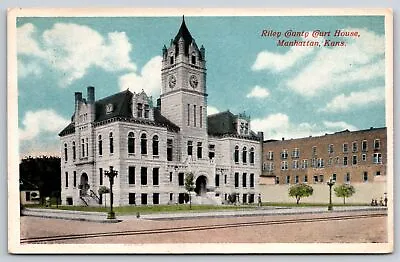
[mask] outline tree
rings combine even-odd
[[[229,203],[233,204],[236,203],[237,194],[236,193],[232,193],[228,195],[228,199]]]
[[[110,193],[110,189],[108,187],[104,186],[100,186],[98,190],[98,194],[100,195]],[[105,196],[105,208],[106,206],[106,194]]]
[[[194,191],[195,187],[194,186],[194,177],[193,173],[190,172],[186,174],[185,179],[185,188],[188,192],[189,196],[190,210],[191,208],[191,196],[190,192]]]
[[[298,185],[294,185],[289,188],[289,196],[297,198],[296,199],[296,204],[299,204],[299,202],[301,198],[311,196],[313,193],[313,189],[310,185],[304,184],[296,184]]]
[[[354,186],[347,184],[341,184],[343,185],[338,185],[334,187],[335,195],[338,197],[343,197],[343,202],[345,205],[345,199],[350,197],[355,193],[355,189]]]

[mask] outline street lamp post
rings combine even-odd
[[[110,210],[107,216],[107,219],[115,219],[115,213],[113,210],[113,190],[114,178],[118,175],[118,171],[114,170],[113,167],[114,166],[109,166],[110,170],[104,172],[105,176],[106,176],[109,178],[110,184]]]
[[[335,183],[335,182],[332,178],[331,176],[329,180],[327,183],[327,184],[329,187],[329,201],[328,210],[331,211],[333,210],[332,201],[332,187]]]

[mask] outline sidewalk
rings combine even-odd
[[[340,212],[374,211],[380,211],[387,210],[387,207],[352,206],[341,206],[339,207],[334,207],[334,211],[328,211],[326,207],[263,207],[250,210],[246,209],[240,210],[223,210],[219,211],[197,212],[164,213],[145,214],[140,215],[140,219],[149,220],[171,220],[188,219],[211,218],[237,217],[254,216],[285,215],[306,214]],[[86,221],[104,223],[115,223],[127,220],[139,219],[134,215],[117,215],[117,219],[113,220],[107,219],[107,213],[101,212],[93,212],[77,211],[54,209],[43,209],[27,208],[23,210],[22,214],[26,216],[31,216],[47,218],[51,218],[73,220]]]

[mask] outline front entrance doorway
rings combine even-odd
[[[206,185],[207,187],[207,178],[203,175],[201,176],[199,176],[196,180],[196,187],[194,191],[195,191],[197,195],[205,195],[207,192]]]
[[[88,188],[89,190],[88,177],[86,173],[84,173],[81,175],[79,189],[80,187],[80,196],[86,196],[87,194]]]

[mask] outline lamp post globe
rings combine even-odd
[[[332,187],[335,183],[335,179],[334,181],[332,177],[330,177],[329,182],[328,180],[327,184],[329,187],[329,199],[328,210],[331,211],[333,210],[332,199]]]
[[[111,170],[104,172],[105,176],[106,176],[109,178],[110,186],[110,211],[108,212],[107,219],[115,219],[115,213],[113,210],[113,190],[114,178],[118,175],[118,171],[114,170],[112,165],[108,168]]]

